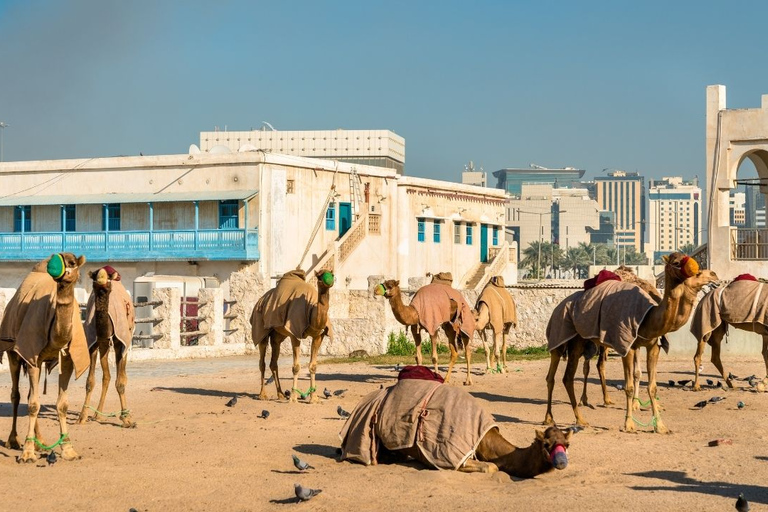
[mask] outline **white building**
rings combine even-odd
[[[743,192],[734,192],[730,194],[729,202],[730,218],[731,225],[736,226],[744,226],[746,223],[746,194]]]
[[[645,253],[656,262],[662,255],[667,254],[687,245],[699,246],[703,241],[706,230],[702,222],[702,192],[695,180],[691,182],[685,181],[680,177],[664,177],[660,180],[651,180],[649,184],[649,238]]]
[[[462,173],[462,183],[465,184],[483,187],[487,187],[487,174],[481,166],[479,170],[476,170],[472,161],[470,161],[465,167]]]

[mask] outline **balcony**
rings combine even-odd
[[[86,256],[89,261],[120,261],[227,260],[256,261],[260,259],[257,229],[227,229],[221,230],[118,231],[84,232],[44,232],[0,233],[0,261],[39,261],[56,252],[70,252]]]
[[[762,228],[738,228],[732,227],[730,231],[731,239],[731,260],[762,261],[768,260],[768,229]]]

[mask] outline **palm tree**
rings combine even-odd
[[[585,247],[589,246],[583,243],[578,247],[571,247],[567,249],[565,257],[562,266],[572,271],[574,278],[581,278],[586,275],[589,264],[592,263],[592,256],[593,252],[588,253]]]
[[[677,251],[681,252],[688,255],[692,254],[695,250],[696,246],[692,244],[685,244],[677,249]]]
[[[530,269],[531,275],[540,278],[541,272],[540,263],[543,264],[546,260],[544,259],[546,253],[545,244],[538,241],[532,241],[527,248],[523,249],[523,257],[519,263],[519,268],[526,269]]]

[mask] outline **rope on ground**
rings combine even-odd
[[[98,414],[98,415],[106,417],[117,417],[124,418],[130,415],[130,410],[128,409],[121,410],[116,412],[108,413],[103,412],[89,405],[85,406]]]

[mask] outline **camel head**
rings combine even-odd
[[[696,260],[680,252],[674,252],[662,257],[665,264],[665,272],[675,285],[685,282],[686,285],[697,291],[706,284],[715,283],[719,280],[715,272],[707,269],[701,270]]]
[[[58,282],[59,286],[65,286],[73,284],[79,280],[79,269],[87,261],[84,255],[77,257],[72,253],[64,252],[53,254],[49,259],[47,265],[47,272],[54,280]]]
[[[106,266],[93,271],[88,272],[88,276],[93,280],[93,289],[102,289],[107,291],[111,291],[112,281],[120,280],[120,275],[115,269],[110,266]]]
[[[388,280],[379,284],[374,287],[374,295],[378,296],[382,296],[388,299],[400,293],[399,280]]]
[[[536,430],[536,436],[534,444],[542,450],[542,454],[552,465],[556,469],[564,469],[568,463],[567,451],[572,431],[563,432],[558,427],[549,427],[543,432]]]
[[[319,289],[329,289],[333,286],[335,281],[335,277],[333,273],[328,270],[321,269],[314,272],[317,279]]]

